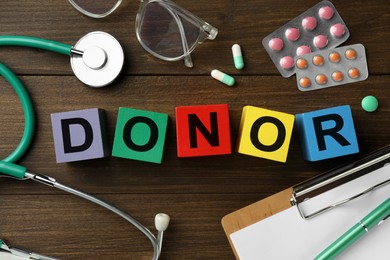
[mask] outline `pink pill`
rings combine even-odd
[[[285,31],[285,35],[287,39],[291,41],[295,41],[299,39],[300,35],[300,33],[298,29],[296,28],[289,28]]]
[[[322,35],[319,35],[314,37],[313,42],[314,46],[316,46],[316,47],[321,49],[326,47],[328,43],[328,40],[326,36]]]
[[[325,6],[319,9],[319,17],[322,19],[328,20],[332,18],[334,14],[334,10],[330,7],[329,6]]]
[[[294,64],[294,59],[290,56],[284,56],[284,57],[280,59],[280,65],[283,69],[288,70],[292,68],[293,68]]]
[[[302,20],[302,24],[303,28],[305,28],[307,30],[311,31],[315,29],[317,25],[317,19],[311,16],[309,17],[307,17]]]
[[[271,49],[275,51],[279,51],[283,48],[284,44],[282,40],[279,38],[274,38],[270,40],[268,44]]]
[[[299,47],[298,47],[296,51],[296,55],[298,56],[310,53],[311,51],[309,46],[303,45]]]
[[[345,26],[343,24],[337,23],[339,24],[335,24],[331,26],[330,31],[330,32],[332,36],[338,38],[342,37],[345,33]]]

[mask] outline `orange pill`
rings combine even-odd
[[[315,79],[316,79],[317,84],[322,85],[326,84],[327,82],[327,78],[324,74],[321,74],[317,75]]]
[[[338,63],[340,61],[341,57],[339,53],[337,52],[333,52],[329,54],[329,60],[334,63]]]
[[[302,58],[299,58],[296,63],[297,68],[302,69],[306,69],[307,67],[307,60]]]
[[[299,85],[304,88],[310,87],[311,86],[311,82],[309,78],[305,77],[301,78],[299,81]]]
[[[352,60],[356,58],[357,54],[355,50],[353,49],[348,49],[345,53],[346,58]]]
[[[318,66],[322,66],[324,62],[324,58],[320,55],[316,55],[314,56],[312,61],[314,65]]]
[[[352,68],[348,70],[348,75],[350,78],[355,79],[359,77],[360,75],[360,71],[356,68]]]
[[[342,81],[344,77],[343,73],[339,71],[336,71],[332,73],[332,79],[337,82]]]

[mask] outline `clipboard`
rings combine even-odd
[[[367,194],[376,189],[389,184],[390,178],[380,182],[375,185],[352,196],[319,209],[313,212],[305,212],[301,207],[302,202],[326,191],[349,182],[354,179],[364,176],[386,165],[390,164],[390,144],[383,148],[355,161],[341,166],[328,172],[322,174],[302,183],[284,190],[271,196],[240,209],[229,214],[223,217],[221,222],[226,235],[237,259],[239,259],[235,246],[231,238],[232,234],[293,207],[297,207],[302,219],[307,220],[343,204],[351,201]]]

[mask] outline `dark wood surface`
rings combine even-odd
[[[27,154],[20,162],[31,172],[49,175],[61,182],[95,195],[113,203],[133,216],[155,233],[153,220],[156,213],[165,212],[171,216],[171,223],[165,234],[161,259],[234,259],[233,254],[220,223],[222,217],[230,212],[257,201],[359,156],[353,155],[317,162],[307,162],[303,158],[297,132],[294,130],[287,162],[281,163],[243,155],[234,152],[230,155],[193,158],[178,158],[176,154],[175,106],[225,103],[229,105],[231,125],[232,147],[235,148],[242,107],[249,105],[295,114],[333,106],[350,104],[362,155],[390,143],[389,123],[390,107],[389,85],[390,77],[390,8],[387,0],[363,1],[333,1],[352,34],[344,45],[362,43],[366,48],[370,77],[365,81],[319,91],[301,92],[297,89],[295,77],[285,79],[280,76],[261,44],[262,38],[317,3],[317,1],[223,0],[179,0],[179,4],[219,29],[219,34],[214,41],[207,41],[193,51],[194,69],[185,68],[182,62],[165,62],[154,58],[142,49],[135,36],[134,24],[139,2],[125,0],[117,11],[106,18],[98,20],[86,17],[74,10],[66,0],[25,0],[21,1],[0,1],[0,35],[29,35],[74,44],[86,33],[98,30],[108,32],[117,38],[124,48],[125,66],[122,75],[110,86],[100,89],[92,89],[80,83],[72,73],[68,57],[40,50],[18,47],[1,47],[0,60],[18,74],[30,93],[36,110],[37,124],[35,138]],[[0,178],[0,238],[19,246],[62,259],[151,259],[152,251],[149,241],[139,232],[118,217],[97,206],[55,189],[28,181]],[[50,117],[51,113],[98,107],[106,111],[109,143],[111,147],[119,106],[167,113],[169,120],[163,164],[155,164],[110,157],[104,159],[62,164],[56,164]],[[0,157],[4,157],[12,151],[19,141],[24,125],[22,111],[15,93],[4,79],[0,77]],[[211,69],[219,69],[233,75],[238,83],[230,88],[209,77]],[[239,72],[233,67],[231,47],[235,42],[241,45],[245,59],[245,69]],[[364,112],[359,105],[365,95],[374,95],[379,99],[380,107],[375,113]]]

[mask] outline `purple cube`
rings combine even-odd
[[[72,162],[107,157],[109,154],[107,147],[105,135],[105,114],[104,110],[96,108],[64,112],[51,114],[52,127],[55,149],[57,163]]]

